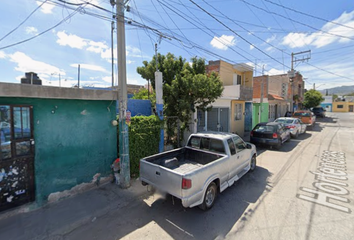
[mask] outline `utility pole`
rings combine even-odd
[[[294,69],[294,63],[297,62],[302,62],[307,61],[311,58],[311,54],[311,50],[307,50],[309,51],[304,51],[296,53],[291,53],[291,69],[292,70],[288,71],[288,76],[290,83],[290,104],[290,111],[292,112],[294,111],[293,106],[293,81],[295,77],[296,73],[296,72]],[[294,59],[295,54],[296,55],[305,54],[305,53],[309,53],[310,55],[306,56],[307,57],[303,57],[300,59]]]
[[[80,64],[78,64],[78,88],[80,88]]]
[[[116,5],[117,32],[117,46],[118,68],[118,89],[119,111],[119,143],[120,165],[121,169],[120,178],[120,184],[121,188],[126,188],[130,187],[130,171],[129,148],[129,144],[128,127],[126,123],[127,107],[127,94],[126,71],[126,56],[125,35],[124,4],[124,0],[117,0]]]
[[[264,95],[263,91],[264,85],[263,80],[264,76],[263,74],[261,81],[261,93],[259,113],[259,123],[262,121],[261,116],[262,118],[263,106],[263,95]],[[268,75],[267,78],[268,80]]]
[[[115,23],[112,19],[111,26],[111,58],[112,62],[111,67],[112,68],[111,71],[112,77],[111,75],[112,79],[112,90],[113,92],[114,82],[114,48],[113,50],[114,44],[113,45],[114,37],[114,23]],[[114,0],[110,0],[110,3],[112,7],[112,11],[113,13],[113,8],[115,4],[115,2]],[[111,17],[114,19],[117,17],[114,15]]]
[[[156,66],[155,79],[156,102],[156,111],[158,116],[160,120],[163,120],[163,90],[162,71],[161,73],[158,69],[158,60],[157,47],[157,43],[155,43]],[[161,128],[160,133],[159,152],[163,152],[164,150],[164,130],[162,129]],[[160,36],[160,42],[162,37],[163,36]]]

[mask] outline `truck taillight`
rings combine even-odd
[[[182,178],[182,189],[190,189],[192,185],[192,183],[191,179],[188,179]]]
[[[273,133],[273,138],[278,138],[278,137],[277,133]]]
[[[250,134],[251,137],[253,137],[253,131],[251,131]]]

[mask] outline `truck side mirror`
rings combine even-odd
[[[247,149],[252,149],[252,146],[251,145],[247,143],[246,146]]]

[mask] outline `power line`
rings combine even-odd
[[[65,22],[67,20],[74,16],[82,7],[80,6],[72,13],[65,18],[60,21],[60,22],[44,31],[34,36],[18,42],[2,47],[0,47],[0,50],[15,46],[29,41],[42,35],[53,29],[58,26]]]
[[[0,42],[11,34],[15,31],[27,21],[37,10],[43,6],[43,4],[47,2],[47,0],[46,0],[43,2],[28,15],[20,24],[4,36],[0,39]]]
[[[192,0],[188,0],[191,2],[199,8],[204,12],[214,19],[222,25],[228,29],[240,38],[249,44],[254,46],[254,48],[255,48],[261,52],[265,55],[272,59],[283,66],[284,66],[288,67],[281,62],[277,60],[262,50],[256,46],[254,45],[246,39],[242,37],[242,36],[238,34],[233,30],[225,24],[211,14],[207,11],[197,4]]]
[[[278,21],[274,16],[275,15],[271,15],[271,16],[275,21],[281,28],[282,29],[283,29]],[[297,46],[296,41],[295,43],[291,37],[290,40],[295,46]],[[262,1],[262,3],[265,7],[269,11],[268,7],[266,5],[263,0]],[[297,29],[292,21],[290,21],[295,29],[297,32]],[[301,39],[305,44],[306,45],[305,41],[301,38]]]
[[[351,39],[349,40],[354,40],[354,38],[346,36],[340,35],[325,31],[322,30],[314,27],[310,25],[306,24],[288,17],[282,15],[275,12],[270,11],[257,6],[253,4],[249,3],[244,0],[238,0],[245,3],[253,7],[263,11],[267,13],[276,15],[283,18],[297,23],[315,30],[330,35],[342,38]]]
[[[324,21],[330,23],[340,26],[346,27],[352,29],[354,29],[353,27],[347,25],[332,21],[319,17],[306,13],[302,12],[292,8],[284,6],[285,5],[275,3],[269,0],[263,0],[271,4],[281,7],[285,9],[290,10],[299,14],[310,17],[316,19]]]
[[[307,64],[317,69],[328,73],[339,77],[354,81],[354,79],[344,76],[340,75],[324,69],[311,64],[307,62],[304,62]]]
[[[202,25],[212,33],[213,33],[213,35],[200,28],[195,24],[194,23],[194,19],[197,18],[198,20],[198,17],[194,16],[192,21],[189,20],[185,17],[175,11],[168,6],[166,4],[162,3],[164,5],[179,16],[190,23],[195,26],[202,31],[208,35],[213,38],[218,35],[220,35],[213,31],[205,25],[204,24],[200,24]],[[231,50],[247,60],[251,62],[254,62],[248,58],[234,49],[233,47],[229,46],[228,46],[230,50]],[[255,58],[255,56],[244,50],[244,49],[237,46],[236,47],[236,48],[251,56],[253,58]],[[226,43],[221,40],[217,38],[215,40],[219,42],[224,45],[227,45],[227,43]],[[183,4],[182,4],[183,6],[185,5]],[[200,21],[198,22],[203,22],[201,21]]]
[[[250,34],[263,42],[276,49],[283,52],[283,51],[284,50],[280,49],[272,44],[259,37],[252,32],[248,30],[239,24],[237,23],[227,16],[213,6],[208,3],[204,0],[202,1],[204,2],[212,8],[221,14],[225,17],[233,22],[244,30],[248,32]],[[287,53],[285,54],[289,55],[291,54]]]

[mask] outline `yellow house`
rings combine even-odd
[[[244,63],[236,64],[232,64],[219,60],[217,61],[209,61],[209,65],[207,67],[207,73],[214,72],[218,73],[223,84],[224,90],[221,97],[214,102],[210,111],[204,112],[198,111],[196,114],[197,124],[196,131],[210,131],[233,132],[243,136],[252,130],[252,112],[253,90],[253,67]]]
[[[341,102],[333,102],[332,105],[332,112],[354,112],[354,102],[347,102],[343,101]]]

